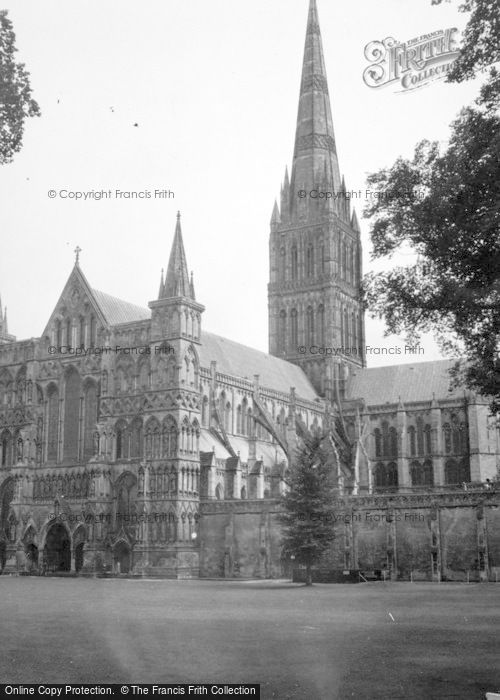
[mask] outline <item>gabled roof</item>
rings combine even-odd
[[[454,364],[454,360],[439,360],[428,362],[417,362],[412,364],[394,365],[374,368],[358,369],[349,381],[346,398],[351,399],[363,398],[367,406],[379,405],[387,403],[397,404],[401,398],[403,404],[412,402],[431,401],[434,393],[436,399],[455,398],[463,397],[464,389],[458,388],[450,390],[451,382],[449,370]]]
[[[201,338],[200,361],[202,366],[209,367],[211,361],[217,361],[217,371],[231,376],[240,377],[253,381],[254,375],[259,374],[259,382],[262,386],[289,394],[291,387],[295,387],[297,396],[301,398],[313,401],[318,397],[309,380],[301,368],[289,362],[217,335],[202,330]]]
[[[127,302],[100,291],[93,289],[91,290],[109,325],[113,325],[149,319],[151,315],[150,310]]]

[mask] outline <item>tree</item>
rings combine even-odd
[[[500,61],[500,14],[498,6],[498,0],[466,0],[459,6],[460,12],[470,12],[471,14],[464,32],[463,41],[459,55],[447,77],[448,82],[460,82],[474,77],[478,71],[485,70],[494,63]],[[433,5],[441,4],[444,0],[431,0]]]
[[[19,152],[22,146],[25,118],[41,115],[38,104],[31,96],[31,89],[29,79],[29,74],[22,63],[15,63],[14,54],[17,50],[15,46],[15,35],[6,10],[0,10],[0,164],[5,164],[11,162],[15,153]]]
[[[393,166],[370,175],[367,184],[375,193],[364,213],[370,220],[374,259],[393,256],[405,246],[417,254],[417,261],[412,265],[396,267],[385,272],[366,275],[364,282],[365,300],[373,315],[385,319],[387,333],[404,333],[415,343],[420,332],[433,331],[443,350],[461,359],[453,369],[455,380],[462,379],[469,388],[492,398],[491,407],[494,414],[500,411],[500,120],[497,109],[500,93],[500,78],[493,67],[475,105],[463,109],[452,125],[448,146],[442,151],[436,143],[424,141],[417,145],[413,160],[399,158]],[[460,82],[499,58],[499,46],[492,38],[496,33],[498,39],[500,21],[496,3],[485,0],[470,0],[462,7],[474,10],[465,33],[465,42],[449,79]]]
[[[332,468],[331,455],[327,437],[318,435],[305,435],[303,439],[303,447],[297,451],[296,458],[290,469],[290,476],[287,482],[288,490],[282,497],[281,502],[283,511],[279,518],[283,526],[283,538],[282,543],[286,552],[294,557],[300,563],[306,565],[306,585],[312,585],[312,566],[318,562],[335,538],[333,512],[335,497],[336,480]]]

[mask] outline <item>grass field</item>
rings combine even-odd
[[[355,585],[316,585],[311,588],[285,582],[266,581],[248,582],[0,577],[0,682],[112,683],[261,683],[262,698],[337,700],[347,698],[461,698],[465,699],[484,698],[485,691],[500,690],[500,584],[419,584],[379,583]]]

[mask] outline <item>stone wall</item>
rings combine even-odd
[[[483,490],[475,492],[455,492],[404,496],[369,496],[344,498],[338,501],[332,516],[336,538],[321,565],[335,569],[359,569],[366,572],[380,571],[394,580],[495,580],[500,573],[500,492]],[[200,577],[271,578],[290,575],[291,565],[281,550],[278,500],[260,501],[203,501],[200,508]]]

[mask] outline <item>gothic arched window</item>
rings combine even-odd
[[[324,307],[321,303],[318,308],[317,317],[317,324],[318,328],[317,333],[317,341],[320,346],[324,346],[325,340],[325,311]]]
[[[341,278],[343,279],[347,279],[347,247],[345,242],[342,242],[341,247]]]
[[[280,352],[285,352],[286,348],[286,311],[282,310],[279,315],[278,328],[278,348]]]
[[[125,424],[121,421],[116,424],[115,429],[116,453],[116,459],[128,458],[128,450],[126,428]]]
[[[314,314],[313,307],[309,306],[306,312],[306,342],[309,346],[314,344]]]
[[[465,459],[460,460],[448,459],[445,465],[445,484],[460,484],[464,482],[467,483],[470,481],[470,467],[468,461]]]
[[[431,460],[427,460],[422,464],[416,460],[410,464],[410,473],[412,486],[433,486],[433,468]]]
[[[286,270],[286,258],[285,249],[283,246],[280,250],[279,261],[279,277],[280,281],[284,281],[285,280]]]
[[[72,346],[72,324],[70,319],[67,319],[66,324],[66,345],[68,346]]]
[[[381,432],[379,428],[374,429],[375,447],[375,456],[377,457],[381,457],[382,455],[382,445]]]
[[[298,279],[298,253],[297,246],[293,243],[291,250],[291,277],[294,281]]]
[[[353,339],[352,337],[353,343],[353,347],[357,355],[362,356],[362,350],[360,342],[359,333],[359,318],[358,314],[353,314],[353,322],[352,331]]]
[[[136,419],[132,424],[130,428],[130,458],[135,459],[143,457],[143,428],[141,419]]]
[[[430,424],[426,424],[424,428],[424,453],[429,456],[432,452],[431,428]]]
[[[247,434],[250,438],[254,436],[254,421],[252,411],[252,410],[249,406],[247,413]]]
[[[57,461],[58,452],[59,413],[59,396],[57,386],[51,385],[48,391],[47,398],[48,403],[47,410],[48,419],[47,436],[47,461]]]
[[[392,457],[397,457],[398,451],[398,447],[397,432],[395,427],[391,427],[389,430],[389,451],[388,455]]]
[[[2,434],[1,439],[2,457],[1,461],[2,467],[11,466],[12,462],[12,438],[10,432],[6,429]]]
[[[314,277],[314,248],[312,244],[309,244],[307,248],[306,255],[306,277],[310,278]]]
[[[409,450],[410,456],[416,456],[416,435],[414,426],[409,426],[408,430]]]
[[[396,463],[392,462],[388,464],[379,463],[375,466],[374,473],[374,486],[377,488],[393,488],[398,486],[398,476]]]
[[[382,453],[385,457],[390,454],[389,435],[389,426],[386,420],[381,424],[382,432]]]
[[[451,452],[451,428],[449,424],[445,423],[442,428],[443,432],[444,448],[444,450],[446,454],[450,454]]]
[[[424,440],[423,425],[423,421],[421,417],[417,417],[417,455],[424,455]]]
[[[90,320],[90,341],[89,343],[90,347],[94,347],[96,343],[96,320],[94,315],[91,315]]]
[[[78,460],[79,456],[78,451],[78,445],[80,414],[81,381],[79,373],[75,369],[71,369],[66,376],[65,383],[64,406],[64,421],[63,432],[64,436],[63,445],[63,457],[64,461],[74,462]]]
[[[79,319],[79,347],[84,348],[85,346],[85,318],[81,316]]]
[[[248,428],[247,417],[248,403],[246,398],[244,398],[242,404],[242,413],[241,434],[246,435],[248,435]]]
[[[55,344],[57,348],[60,348],[62,344],[62,327],[61,322],[58,318],[55,323]]]
[[[96,430],[97,416],[97,386],[92,382],[86,386],[84,397],[84,442],[83,455],[85,462],[92,457],[94,453],[94,434]]]
[[[291,310],[291,348],[292,352],[297,352],[298,342],[298,313],[296,308]]]

